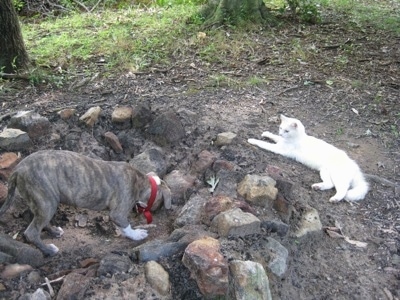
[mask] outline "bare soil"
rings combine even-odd
[[[365,200],[355,203],[332,204],[327,201],[334,191],[320,192],[310,190],[311,184],[319,180],[318,173],[290,160],[255,148],[245,143],[248,138],[259,137],[265,129],[277,133],[279,113],[300,119],[305,125],[308,133],[331,143],[344,150],[357,161],[365,173],[374,174],[395,182],[400,182],[400,38],[372,28],[344,28],[333,22],[315,26],[288,26],[284,28],[248,33],[259,40],[259,46],[233,61],[230,68],[202,61],[193,48],[193,56],[179,57],[167,68],[154,66],[150,71],[136,74],[120,74],[90,82],[80,88],[72,83],[70,88],[58,89],[47,86],[29,86],[17,81],[8,84],[8,92],[1,95],[2,114],[23,109],[35,110],[49,119],[62,135],[62,127],[56,111],[65,107],[76,107],[80,115],[95,104],[103,108],[101,120],[94,128],[93,135],[113,129],[109,118],[115,105],[135,105],[147,102],[156,115],[169,110],[179,113],[187,131],[186,139],[177,145],[165,147],[169,171],[176,169],[186,170],[197,153],[207,149],[236,164],[242,174],[265,174],[272,166],[279,168],[282,178],[294,184],[288,199],[294,206],[305,203],[317,209],[324,227],[340,225],[348,238],[368,243],[366,248],[355,247],[342,239],[335,239],[322,232],[297,239],[289,235],[281,238],[275,236],[289,251],[288,271],[282,279],[269,274],[273,299],[400,299],[400,199],[394,188],[371,182],[371,189]],[[46,265],[38,270],[44,276],[80,267],[79,263],[86,258],[100,259],[107,253],[114,251],[127,251],[138,244],[115,235],[114,228],[107,221],[106,214],[78,210],[61,206],[55,219],[66,232],[61,239],[52,241],[61,249],[60,255],[46,259]],[[202,299],[196,285],[180,262],[180,256],[161,262],[169,273],[174,287],[171,292],[173,299]],[[155,229],[150,229],[150,239],[168,237],[179,207],[168,215],[164,210],[154,216]],[[11,280],[0,280],[7,287],[1,298],[17,298],[22,292],[33,291],[39,286],[30,284],[22,276]],[[22,217],[9,214],[3,219],[2,230],[8,233],[23,232],[28,223]],[[238,143],[220,148],[213,145],[216,134],[230,130],[238,135]],[[140,153],[152,144],[143,132],[137,132],[133,155]],[[63,147],[60,143],[49,139],[36,144],[22,155],[38,150]],[[78,212],[88,214],[88,225],[82,228],[75,226],[75,216]],[[224,249],[228,258],[242,252],[246,258],[246,243],[253,241],[249,237],[240,249]],[[92,291],[108,289],[99,279],[91,285]],[[252,77],[264,78],[267,82],[257,85],[247,84]],[[132,215],[132,224],[144,224],[143,218]],[[211,75],[218,75],[222,80],[210,80]],[[5,118],[0,124],[1,130],[8,123]],[[228,52],[225,59],[230,60],[233,56]]]

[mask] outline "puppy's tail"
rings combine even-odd
[[[2,215],[8,210],[12,203],[12,201],[14,197],[16,187],[17,179],[17,173],[13,173],[10,177],[8,181],[8,193],[7,197],[5,201],[0,209],[0,216]]]
[[[356,175],[352,182],[352,187],[347,192],[346,197],[345,195],[345,200],[350,201],[358,201],[364,199],[369,189],[369,186],[360,170]]]

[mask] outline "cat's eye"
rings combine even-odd
[[[286,133],[290,132],[288,130],[284,130],[285,134]]]

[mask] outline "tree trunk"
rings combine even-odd
[[[210,0],[200,13],[205,19],[204,26],[208,27],[212,26],[221,25],[226,23],[231,24],[237,24],[243,21],[247,22],[262,23],[266,21],[270,16],[267,8],[262,0]]]
[[[20,69],[26,69],[29,62],[29,58],[25,48],[17,14],[11,0],[0,0],[0,72],[8,73],[12,73]]]

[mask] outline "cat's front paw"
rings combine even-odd
[[[313,190],[322,190],[321,185],[321,183],[314,183],[316,184],[312,184],[312,186],[311,186]]]
[[[257,144],[257,140],[255,139],[248,139],[248,143],[253,144],[251,145],[256,145]]]
[[[266,132],[263,132],[261,136],[264,137],[272,139],[275,137],[275,134],[272,133],[268,131],[264,131]]]
[[[333,203],[337,203],[341,201],[341,199],[337,199],[336,197],[331,197],[329,200],[329,202]]]

